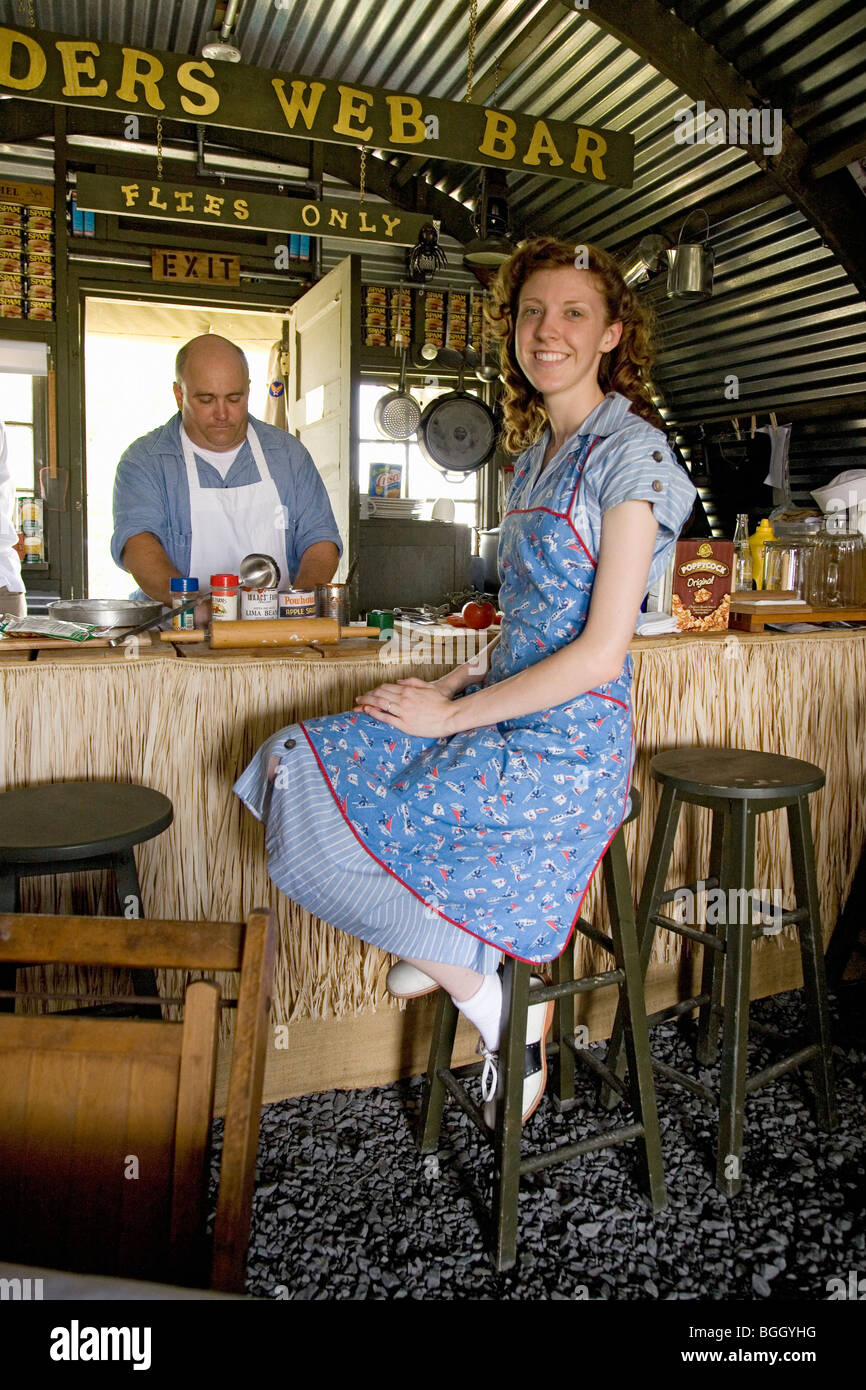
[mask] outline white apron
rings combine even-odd
[[[260,477],[259,482],[232,488],[204,488],[200,486],[193,445],[185,435],[181,437],[190,495],[191,547],[189,574],[199,580],[199,592],[210,593],[210,576],[214,573],[237,573],[241,560],[251,552],[272,555],[280,570],[279,590],[286,591],[291,588],[286,542],[286,522],[281,498],[253,426],[248,424],[247,437]]]

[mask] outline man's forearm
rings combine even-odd
[[[173,565],[161,543],[152,533],[142,532],[131,537],[125,544],[121,557],[123,566],[130,573],[144,593],[167,606],[171,606],[170,579],[180,576],[180,571]]]
[[[313,589],[317,586],[329,583],[336,571],[339,563],[339,552],[336,544],[330,541],[322,541],[310,545],[302,555],[299,567],[293,579],[293,586],[298,589]]]

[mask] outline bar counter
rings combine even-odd
[[[351,708],[355,694],[387,678],[439,676],[458,660],[418,649],[382,664],[377,642],[355,637],[333,649],[223,652],[145,642],[134,657],[103,649],[3,653],[0,666],[3,693],[0,784],[4,789],[60,780],[139,782],[158,789],[173,801],[175,818],[170,830],[137,849],[145,912],[153,917],[239,921],[253,905],[274,906],[280,923],[273,1015],[275,1031],[264,1080],[266,1101],[333,1087],[377,1084],[424,1070],[432,1016],[429,998],[401,1008],[383,989],[390,958],[311,917],[277,893],[267,876],[263,829],[230,792],[234,781],[265,737],[291,721]],[[635,781],[644,798],[643,813],[626,831],[636,897],[646,862],[658,796],[647,767],[655,752],[678,744],[737,745],[804,758],[825,768],[828,785],[811,800],[825,941],[848,894],[866,837],[866,741],[862,736],[866,698],[866,629],[805,634],[727,634],[634,639]],[[113,912],[104,875],[25,880],[21,910],[36,912]],[[662,933],[648,979],[648,1005],[653,1010],[693,992],[702,953],[672,934]],[[763,815],[758,822],[756,885],[792,900],[793,885],[784,812]],[[790,930],[755,947],[753,998],[795,987],[800,983],[797,945]],[[674,870],[681,884],[706,873],[710,817],[692,806],[683,812]],[[615,1003],[613,990],[580,998],[591,1037],[606,1037]],[[579,963],[587,971],[610,965],[603,953],[580,937]],[[592,883],[582,913],[597,922],[604,912],[600,883]],[[458,1036],[469,1059],[476,1038],[462,1021]],[[60,968],[53,973],[57,988],[72,983]],[[168,976],[161,983],[173,995],[182,981]]]

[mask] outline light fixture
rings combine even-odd
[[[499,266],[513,256],[515,248],[508,238],[508,189],[504,172],[482,169],[480,177],[479,190],[473,224],[477,235],[464,247],[463,264],[466,269],[472,271],[485,287],[490,283]]]
[[[664,255],[672,244],[669,238],[663,234],[649,233],[642,237],[636,248],[620,264],[620,272],[627,285],[637,284],[662,268]]]
[[[233,33],[236,28],[242,5],[244,0],[217,0],[210,26],[200,56],[210,60],[237,63],[243,61],[240,49],[233,40]]]
[[[714,253],[708,241],[709,231],[709,216],[703,208],[697,208],[690,213],[681,227],[676,246],[666,252],[668,264],[667,298],[698,302],[713,296]],[[689,221],[695,214],[704,216],[706,223],[704,242],[684,243],[682,238]]]

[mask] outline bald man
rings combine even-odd
[[[343,548],[325,488],[308,451],[293,435],[248,416],[249,372],[245,354],[228,340],[216,335],[203,335],[188,342],[177,355],[173,390],[179,411],[168,423],[135,441],[120,459],[114,487],[114,532],[110,549],[115,562],[134,576],[141,595],[171,604],[170,579],[194,576],[203,595],[209,592],[212,573],[236,573],[243,556],[255,552],[273,555],[281,571],[280,589],[311,588],[331,581]],[[196,621],[205,621],[209,612],[205,603],[196,612]]]

